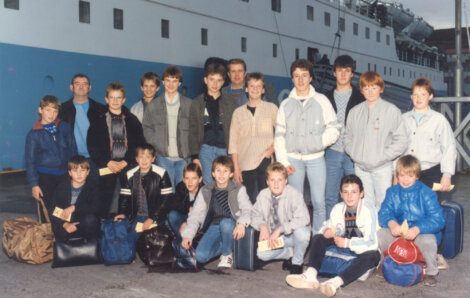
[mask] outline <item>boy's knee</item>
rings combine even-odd
[[[416,242],[417,246],[421,248],[421,247],[437,251],[437,241],[435,235],[431,234],[420,234],[415,240],[415,244]]]
[[[221,220],[219,224],[221,231],[221,233],[225,234],[228,233],[232,234],[234,227],[235,229],[235,221],[232,219],[225,218]]]
[[[295,240],[303,243],[307,243],[308,244],[310,240],[311,232],[309,227],[304,227],[297,229],[293,232]]]
[[[195,258],[198,263],[204,264],[208,262],[209,260],[209,256],[207,252],[200,250],[196,249],[195,254]]]

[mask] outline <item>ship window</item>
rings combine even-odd
[[[340,17],[339,20],[339,30],[344,32],[345,30],[345,19]]]
[[[314,19],[314,7],[309,5],[307,5],[307,19],[313,21]]]
[[[90,23],[90,2],[86,1],[79,1],[79,22],[82,23]]]
[[[170,25],[169,20],[163,19],[161,21],[161,37],[164,38],[169,38],[169,27]]]
[[[411,79],[412,75],[412,71],[410,70],[409,76]]]
[[[208,45],[208,29],[206,28],[201,28],[201,44],[204,45]]]
[[[124,18],[123,14],[123,10],[121,9],[114,8],[113,11],[114,29],[123,30],[123,18]]]
[[[390,36],[388,33],[386,36],[386,45],[390,45]]]
[[[4,0],[4,8],[19,10],[19,0]]]
[[[377,66],[378,65],[374,64],[374,72],[377,72]]]
[[[272,8],[273,11],[278,12],[280,13],[281,11],[281,0],[271,0],[271,4]]]
[[[277,56],[277,45],[275,42],[272,46],[272,49],[273,53],[272,53],[274,58],[278,57]]]
[[[247,38],[245,37],[241,37],[241,50],[242,52],[246,52],[247,50]]]
[[[249,0],[240,0],[243,2],[249,2]]]
[[[372,70],[371,69],[371,65],[372,64],[368,63],[368,71]]]
[[[405,77],[405,70],[403,68],[402,72],[402,76]]]
[[[389,67],[389,74],[391,77],[392,73],[392,67]]]
[[[330,14],[329,12],[325,12],[324,15],[324,22],[325,26],[328,26],[329,28],[330,24]]]
[[[397,69],[398,77],[400,77],[401,71],[400,73],[400,69]]]
[[[384,66],[384,75],[387,75],[387,68],[388,67]]]
[[[307,49],[307,58],[310,62],[315,63],[316,63],[316,61],[320,60],[320,56],[319,51],[317,48],[313,48],[309,47]]]
[[[381,35],[379,31],[376,31],[376,41],[379,42],[381,41]]]
[[[365,27],[365,37],[366,39],[370,39],[370,28],[369,27]]]
[[[358,34],[358,29],[359,31],[358,26],[359,28],[358,24],[359,23],[353,23],[353,34],[357,36]]]
[[[295,60],[298,60],[300,56],[300,53],[299,48],[296,48],[295,51]]]

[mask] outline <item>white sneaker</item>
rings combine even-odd
[[[321,293],[327,296],[327,297],[331,297],[335,296],[337,288],[330,282],[327,281],[320,284],[320,289]]]
[[[443,256],[442,254],[437,254],[437,262],[438,270],[446,270],[450,267],[449,266],[447,262]]]
[[[311,267],[309,267],[304,273],[300,274],[291,274],[287,276],[286,277],[286,283],[291,286],[295,288],[308,289],[315,289],[319,288],[320,285],[318,280],[317,279],[317,273],[315,269]]]
[[[221,255],[219,263],[217,267],[220,268],[231,268],[233,263],[233,259],[232,254],[226,256],[222,255]]]

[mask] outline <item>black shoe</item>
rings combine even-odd
[[[303,272],[303,265],[297,265],[293,264],[291,265],[290,274],[302,274]]]
[[[292,266],[292,259],[290,258],[291,259],[284,260],[282,264],[282,270],[286,271],[290,271]]]

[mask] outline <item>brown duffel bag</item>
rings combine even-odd
[[[27,217],[21,217],[4,221],[3,226],[3,248],[5,252],[9,257],[21,262],[32,264],[40,264],[52,261],[53,257],[53,239],[54,239],[49,216],[42,200],[40,202],[42,207],[47,223],[42,223],[42,222],[38,203],[38,214],[39,222]]]

